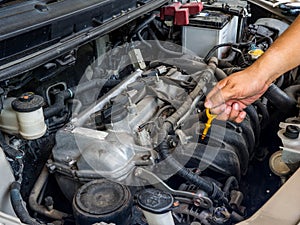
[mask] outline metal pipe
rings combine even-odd
[[[130,84],[133,82],[142,75],[142,71],[141,70],[137,70],[121,83],[115,87],[106,95],[105,95],[98,100],[95,105],[93,105],[82,112],[78,115],[78,117],[72,119],[71,123],[72,123],[76,126],[82,126],[85,122],[88,118],[89,120],[90,115],[102,109],[110,100],[112,98],[118,95],[124,91],[122,90],[126,90],[128,84]]]
[[[38,202],[38,198],[40,194],[43,187],[47,181],[49,175],[47,167],[45,166],[42,171],[35,184],[30,194],[29,199],[29,205],[32,210],[40,214],[49,218],[57,220],[61,220],[64,218],[69,216],[69,215],[63,212],[59,211],[55,209],[49,210],[44,206],[39,204]]]

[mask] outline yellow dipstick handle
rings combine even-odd
[[[213,119],[214,119],[218,116],[214,114],[211,114],[209,109],[207,107],[206,109],[206,115],[208,119],[206,123],[205,122],[205,127],[202,134],[201,139],[203,140],[206,136],[207,135],[208,131],[211,126]]]

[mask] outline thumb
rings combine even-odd
[[[223,95],[222,94],[221,88],[220,90],[216,85],[208,95],[207,96],[204,105],[207,108],[215,108],[226,103],[225,102]]]

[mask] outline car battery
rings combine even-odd
[[[235,43],[237,38],[238,16],[233,16],[222,12],[216,11],[205,10],[197,15],[190,18],[190,22],[188,26],[183,26],[182,35],[182,39],[183,51],[186,53],[191,52],[201,57],[205,57],[210,50],[215,46],[224,43],[230,42]],[[214,56],[217,56],[219,58],[225,58],[228,47],[222,47],[215,50]]]

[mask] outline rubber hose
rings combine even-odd
[[[132,32],[133,35],[131,36],[131,38],[139,31],[143,29],[147,26],[153,21],[155,20],[156,16],[157,15],[153,14],[152,15],[136,27]]]
[[[237,190],[239,189],[239,184],[236,178],[237,177],[232,176],[227,179],[225,184],[223,190],[226,194],[229,194],[230,188]]]
[[[296,109],[296,104],[297,104],[296,100],[288,95],[274,84],[272,83],[267,90],[264,95],[279,111],[283,111],[286,112],[286,111],[290,112],[294,112]]]
[[[214,183],[208,181],[200,177],[199,176],[183,166],[175,159],[169,154],[169,148],[168,144],[166,140],[163,140],[158,147],[159,151],[159,152],[164,160],[168,163],[168,165],[177,171],[178,175],[184,178],[190,182],[194,184],[204,191],[210,196],[214,199],[219,200],[225,200],[225,196],[223,191]]]
[[[207,54],[204,58],[204,62],[208,63],[209,60],[213,54],[217,49],[223,47],[228,47],[226,46],[231,47],[235,44],[231,43],[223,43],[218,45],[217,45],[212,48]]]
[[[227,77],[226,73],[221,69],[220,68],[216,68],[215,75],[216,79],[219,81]]]
[[[120,82],[117,80],[97,79],[89,81],[88,81],[79,85],[60,92],[55,95],[55,99],[54,104],[45,109],[44,110],[44,115],[45,119],[47,119],[54,116],[59,114],[65,107],[65,100],[69,99],[74,97],[75,93],[78,94],[92,89],[98,87],[105,86],[112,87],[118,84]]]
[[[224,68],[230,68],[234,66],[229,62],[222,59],[218,59],[218,64],[219,68],[223,69]]]
[[[47,119],[51,117],[59,114],[65,107],[64,101],[69,98],[73,97],[73,93],[69,90],[65,90],[65,91],[60,92],[55,95],[55,103],[49,107],[44,110],[44,115],[45,119]]]
[[[296,100],[299,96],[300,98],[300,85],[294,85],[290,86],[288,88],[284,89],[284,91],[287,95]]]
[[[21,221],[21,222],[32,225],[42,225],[33,218],[29,215],[28,211],[24,208],[23,204],[23,200],[20,191],[20,183],[16,182],[13,182],[10,189],[10,197],[13,208],[16,214]]]
[[[184,54],[180,52],[177,52],[170,50],[167,49],[162,46],[155,34],[151,28],[148,29],[150,35],[151,35],[157,45],[158,48],[165,53],[170,55],[177,56],[181,56]]]
[[[245,110],[245,111],[249,117],[251,122],[252,128],[253,132],[254,130],[255,140],[253,141],[258,140],[259,140],[260,135],[261,131],[261,128],[259,119],[258,114],[256,110],[253,105],[249,105]]]
[[[257,100],[257,101],[253,103],[257,108],[257,111],[261,114],[262,118],[260,122],[260,125],[261,129],[264,129],[269,121],[269,117],[270,118],[268,110],[266,106],[259,100]]]
[[[138,31],[137,34],[137,35],[139,39],[142,43],[150,48],[152,48],[152,45],[143,38],[141,32],[143,29],[142,29]]]

